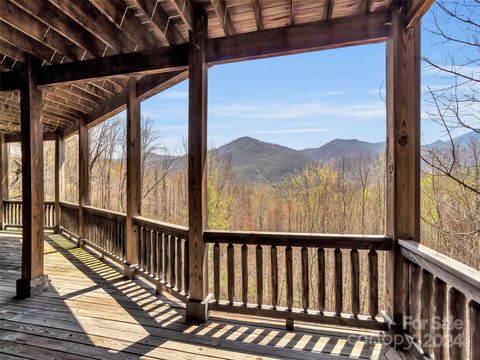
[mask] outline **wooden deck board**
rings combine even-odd
[[[185,324],[184,305],[168,295],[155,295],[155,289],[141,280],[125,280],[117,268],[98,259],[87,251],[75,247],[72,242],[60,235],[47,234],[45,246],[45,273],[49,275],[50,284],[48,290],[37,296],[23,300],[15,300],[15,280],[19,277],[20,261],[20,238],[17,233],[0,233],[0,358],[71,359],[238,359],[332,359],[351,358],[378,358],[382,352],[392,356],[394,350],[377,342],[369,343],[361,340],[349,341],[350,334],[377,336],[377,332],[361,331],[299,324],[295,332],[286,332],[283,322],[276,320],[263,320],[215,313],[206,324],[200,325]]]

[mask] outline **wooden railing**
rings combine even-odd
[[[134,218],[134,223],[138,237],[138,251],[140,258],[140,271],[145,275],[158,279],[160,285],[156,288],[160,291],[165,290],[185,301],[189,293],[189,259],[188,236],[188,229],[184,227],[165,223],[138,216]]]
[[[412,241],[400,240],[399,244],[408,268],[408,287],[404,289],[406,296],[405,302],[406,314],[404,326],[426,355],[433,355],[435,359],[478,359],[480,352],[480,272],[418,243]]]
[[[215,301],[208,308],[215,310],[286,319],[288,327],[293,327],[293,320],[311,321],[341,325],[387,329],[387,323],[379,316],[378,251],[391,250],[392,240],[384,236],[360,236],[278,233],[207,231],[204,236],[205,241],[213,244],[213,258],[209,263],[209,268],[213,270],[213,292]],[[360,307],[361,298],[360,289],[361,280],[368,285],[368,314],[361,314]],[[333,268],[333,295],[328,292],[326,273],[331,264]],[[343,256],[349,250],[350,260],[350,279],[345,278]],[[360,270],[360,253],[364,251],[369,263],[365,274]],[[255,255],[255,277],[252,286],[248,257]],[[344,296],[345,291],[349,291],[351,313],[344,313]],[[335,298],[333,309],[327,309],[326,302],[327,297]],[[264,288],[271,290],[268,299],[264,295]],[[280,280],[284,280],[284,287],[279,286]],[[240,284],[240,293],[236,288],[236,284]],[[315,282],[311,277],[314,272],[316,276]],[[344,288],[346,283],[350,284],[349,289]],[[253,298],[254,303],[248,302]],[[330,249],[328,254],[325,249]],[[226,252],[226,257],[221,255]]]
[[[79,208],[78,204],[76,204],[65,202],[60,202],[61,215],[60,224],[63,230],[70,234],[74,236],[78,236],[79,226]]]
[[[122,213],[97,208],[88,206],[83,207],[85,215],[85,235],[87,240],[94,245],[108,254],[116,257],[121,260],[125,260],[125,231],[126,215]]]
[[[13,227],[22,227],[22,210],[23,204],[21,200],[4,200],[3,202],[4,212],[3,225]],[[44,202],[44,228],[53,228],[55,224],[55,219],[54,202]]]

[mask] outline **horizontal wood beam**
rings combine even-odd
[[[118,75],[123,75],[137,73],[156,73],[186,70],[188,67],[188,44],[183,44],[170,47],[165,47],[154,50],[123,54],[77,62],[47,66],[43,67],[38,77],[39,86],[54,85],[76,82],[77,81],[86,81]]]
[[[13,133],[11,134],[6,134],[5,137],[5,141],[6,143],[10,143],[21,142],[21,134],[19,133]],[[56,133],[51,131],[49,131],[43,133],[43,141],[54,141],[55,139]]]
[[[257,32],[241,34],[227,37],[211,39],[207,41],[207,63],[215,64],[294,54],[304,52],[336,48],[384,41],[390,36],[390,29],[389,25],[391,18],[389,12],[375,12],[368,14],[341,18],[333,20],[324,20],[282,28],[270,29]],[[102,58],[70,63],[46,66],[42,68],[38,77],[40,86],[52,85],[96,79],[106,77],[136,73],[157,73],[188,70],[188,44],[182,44],[158,49],[132,53],[115,55]]]

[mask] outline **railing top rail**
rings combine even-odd
[[[90,206],[83,206],[84,211],[92,215],[94,215],[105,218],[112,219],[123,220],[123,222],[126,218],[126,214],[109,210],[94,207]]]
[[[480,272],[464,264],[414,241],[408,240],[399,240],[399,244],[401,248],[402,255],[410,261],[418,265],[447,283],[478,303],[480,303]]]
[[[72,209],[78,209],[79,207],[79,205],[74,203],[63,201],[61,201],[60,204],[60,206],[66,207]]]
[[[277,232],[257,232],[235,231],[227,231],[209,230],[204,233],[204,241],[211,243],[224,243],[256,245],[307,247],[337,248],[344,249],[363,249],[390,250],[392,247],[392,239],[384,235],[354,235],[332,234],[291,233]]]
[[[8,204],[21,204],[24,202],[21,200],[17,200],[9,199],[7,200],[3,200],[3,203]]]
[[[147,227],[155,231],[179,237],[184,239],[188,239],[188,228],[180,225],[177,225],[147,218],[140,216],[133,217],[135,224],[140,226]]]

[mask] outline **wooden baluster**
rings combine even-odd
[[[410,266],[410,299],[409,306],[410,310],[411,322],[409,329],[411,334],[415,337],[416,340],[420,340],[421,336],[421,331],[420,326],[416,326],[420,323],[421,310],[420,306],[421,286],[421,268],[415,264],[412,263]]]
[[[143,267],[144,272],[148,273],[149,269],[149,261],[148,256],[150,252],[149,232],[150,231],[146,228],[142,228],[142,230],[144,234],[144,246],[143,251],[144,251],[142,255],[143,257],[144,266]]]
[[[369,312],[370,316],[374,319],[378,314],[378,256],[377,252],[373,249],[371,249],[368,254],[369,268]]]
[[[164,283],[167,284],[169,280],[169,235],[165,234],[162,234],[162,235],[164,242],[163,252],[164,258]]]
[[[302,279],[302,305],[305,313],[307,313],[309,306],[309,275],[308,252],[308,248],[306,247],[302,247],[301,252]]]
[[[176,288],[176,278],[175,257],[175,245],[176,239],[174,236],[170,236],[169,246],[170,252],[169,261],[170,259],[170,283],[172,288]]]
[[[466,296],[454,288],[451,288],[449,292],[449,319],[451,322],[449,325],[450,332],[449,343],[449,352],[451,360],[458,360],[467,359],[467,351],[465,341],[466,341],[464,331],[466,324]]]
[[[154,276],[158,276],[157,267],[158,258],[157,255],[157,249],[156,232],[152,231],[151,232],[150,236],[151,242],[151,274]]]
[[[248,302],[248,246],[244,243],[241,248],[242,270],[242,302],[244,306],[246,306]]]
[[[286,279],[286,302],[288,311],[291,311],[293,306],[293,259],[292,250],[291,246],[287,246],[285,251]],[[294,326],[294,321],[291,319],[286,319],[286,326],[287,330],[293,330]]]
[[[234,248],[233,244],[229,243],[227,247],[227,264],[228,286],[228,300],[230,304],[233,304],[234,300],[235,292],[235,285],[234,266],[235,268],[234,259]]]
[[[342,254],[341,250],[337,248],[334,252],[335,274],[335,312],[337,316],[340,316],[343,310],[343,273]]]
[[[164,281],[163,258],[163,253],[164,249],[163,246],[163,235],[160,233],[156,232],[157,250],[157,276],[160,281]]]
[[[182,290],[182,240],[181,238],[177,238],[177,243],[176,241],[177,246],[176,251],[176,264],[177,268],[176,273],[176,282],[177,290],[180,291]]]
[[[188,239],[184,239],[184,287],[184,291],[185,295],[188,295],[189,293],[190,284],[189,279],[189,248]]]
[[[271,246],[271,276],[272,298],[272,305],[275,310],[278,304],[278,267],[277,252],[277,248],[274,244],[274,246]]]
[[[434,286],[433,307],[434,305],[433,315],[435,318],[436,323],[432,333],[433,335],[433,344],[435,345],[433,349],[435,359],[443,359],[446,355],[447,345],[446,338],[443,327],[444,319],[444,315],[447,296],[447,288],[445,283],[439,278],[435,278],[434,282]]]
[[[257,301],[257,305],[260,309],[261,308],[263,303],[263,250],[261,245],[257,245],[256,248],[256,281]]]
[[[213,248],[214,268],[214,297],[217,302],[217,304],[220,300],[220,248],[219,243],[215,243]]]
[[[476,303],[475,301],[471,300],[468,306],[469,310],[470,328],[470,355],[472,359],[478,360],[480,357],[480,304]]]
[[[140,264],[139,264],[142,269],[144,269],[144,263],[142,254],[144,253],[144,249],[145,245],[144,239],[143,228],[139,227],[138,228],[138,232],[140,248],[139,256]]]
[[[350,253],[351,265],[351,301],[352,313],[356,318],[360,311],[360,272],[359,253],[357,249],[352,249]]]
[[[317,285],[318,289],[318,305],[319,311],[323,313],[325,309],[325,286],[325,252],[323,248],[318,248],[317,250],[318,268],[318,281]]]
[[[421,337],[422,349],[426,355],[430,355],[433,349],[431,344],[431,340],[432,340],[430,331],[431,321],[431,305],[433,293],[433,277],[427,270],[422,270],[422,276],[421,299],[421,320],[422,318]]]

